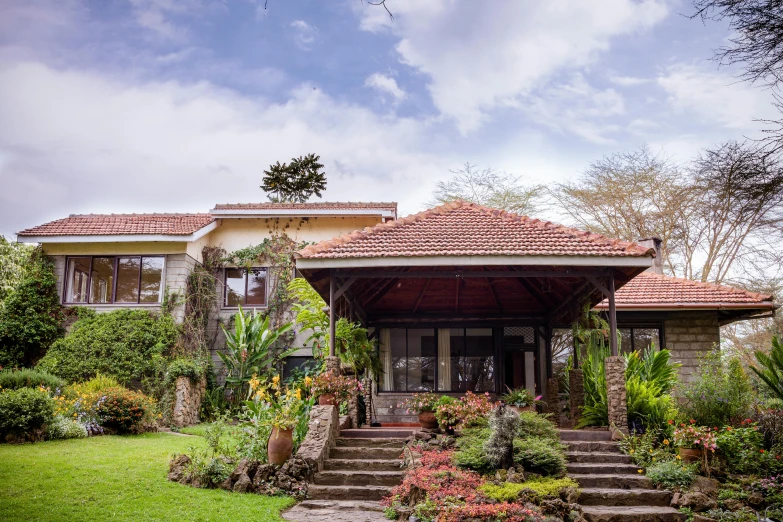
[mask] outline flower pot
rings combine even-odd
[[[293,429],[281,429],[274,426],[268,442],[268,459],[270,464],[281,465],[285,463],[291,456],[293,448]]]
[[[323,406],[328,405],[337,405],[337,401],[335,395],[331,394],[323,394],[319,396],[318,401],[319,405]]]
[[[435,417],[434,411],[430,410],[421,411],[418,415],[418,419],[420,424],[422,428],[429,429],[437,429],[438,425],[437,419]]]
[[[519,414],[520,413],[526,411],[535,411],[535,406],[531,405],[523,407],[511,406],[507,407]]]
[[[678,448],[678,453],[684,463],[688,463],[699,462],[702,457],[702,449]]]

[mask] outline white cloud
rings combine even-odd
[[[428,89],[435,105],[441,113],[454,119],[463,134],[480,127],[491,110],[510,106],[544,86],[557,73],[578,71],[593,63],[599,54],[609,49],[613,38],[647,29],[664,19],[668,10],[663,0],[606,0],[598,3],[570,0],[500,2],[489,6],[479,2],[447,0],[400,0],[391,6],[395,19],[391,22],[383,9],[359,8],[362,29],[370,31],[390,31],[399,38],[396,48],[400,61],[428,76]]]
[[[377,90],[383,94],[391,96],[396,101],[400,101],[406,97],[406,92],[400,88],[394,78],[380,73],[375,73],[365,79],[365,86],[373,88]]]
[[[732,129],[755,129],[759,126],[752,120],[768,117],[773,108],[772,104],[773,98],[770,92],[738,81],[734,78],[716,71],[712,68],[705,68],[693,65],[679,64],[669,68],[666,72],[658,77],[657,82],[668,94],[668,101],[676,111],[698,115],[704,123],[708,122]]]
[[[629,76],[614,76],[609,79],[613,83],[625,87],[629,87],[643,84],[648,83],[652,80],[648,79]]]
[[[312,44],[316,41],[318,34],[317,28],[308,24],[302,20],[296,20],[289,25],[294,31],[294,41],[300,49],[308,51],[312,49]]]

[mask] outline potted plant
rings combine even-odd
[[[290,458],[293,451],[293,431],[299,422],[300,416],[304,414],[305,404],[302,398],[301,390],[281,387],[279,375],[272,378],[271,384],[262,384],[254,374],[249,383],[250,387],[249,398],[246,402],[247,409],[253,418],[258,419],[259,423],[271,427],[271,432],[267,444],[267,451],[268,463],[276,465],[282,465]]]
[[[535,405],[541,400],[542,396],[534,397],[531,391],[525,388],[519,388],[511,389],[507,387],[507,393],[501,396],[500,399],[509,407],[518,413],[522,411],[535,411]]]
[[[706,462],[707,452],[714,452],[717,448],[716,432],[708,427],[701,427],[695,426],[695,421],[692,420],[690,424],[681,423],[679,427],[674,431],[674,442],[678,449],[678,454],[683,462],[693,463],[702,460]]]
[[[318,396],[319,405],[338,405],[342,402],[347,401],[352,395],[361,389],[361,384],[354,378],[337,374],[331,371],[319,374],[313,381],[312,394]]]
[[[440,428],[448,434],[454,434],[454,429],[460,421],[459,412],[461,408],[461,402],[456,398],[448,396],[441,396],[435,404],[435,416]]]
[[[438,422],[435,416],[435,407],[440,397],[432,393],[421,393],[413,395],[411,398],[405,400],[403,404],[408,413],[417,413],[420,425],[425,429],[437,429]]]

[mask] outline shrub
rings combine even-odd
[[[43,252],[39,247],[32,252],[24,270],[24,275],[21,280],[5,299],[0,309],[0,366],[29,366],[35,363],[64,332],[61,324],[63,317],[63,310],[57,290],[57,282],[52,261]]]
[[[457,439],[457,450],[454,454],[454,462],[458,467],[472,470],[482,474],[489,473],[493,469],[484,451],[484,444],[490,434],[489,428],[472,428],[464,430],[461,437]]]
[[[85,426],[77,421],[65,417],[61,415],[56,415],[47,427],[47,439],[53,440],[77,438],[83,438],[88,436]]]
[[[100,423],[103,427],[111,429],[121,433],[137,432],[141,430],[144,424],[152,421],[152,416],[154,405],[152,400],[141,393],[128,390],[124,388],[118,387],[103,390],[97,404],[96,410]]]
[[[550,440],[559,443],[560,437],[558,430],[554,424],[544,415],[540,415],[534,412],[521,412],[519,416],[519,422],[517,428],[517,436],[523,438],[533,437]]]
[[[447,396],[441,397],[436,404],[435,415],[439,423],[443,427],[453,428],[459,425],[463,428],[486,424],[486,417],[493,408],[493,404],[490,401],[489,394],[474,394],[468,390],[466,395],[457,400]]]
[[[418,393],[405,400],[402,407],[406,408],[407,413],[420,413],[424,411],[435,411],[436,406],[440,398],[439,395],[432,393]]]
[[[543,522],[545,519],[541,512],[535,509],[516,503],[501,503],[499,504],[468,504],[451,507],[444,512],[439,519],[440,522],[494,521],[502,521],[507,520],[515,522]]]
[[[531,490],[541,497],[553,496],[555,497],[559,496],[560,492],[567,488],[574,488],[578,489],[578,485],[573,479],[567,478],[563,478],[557,479],[549,477],[543,477],[520,483],[511,483],[507,482],[500,485],[488,483],[483,484],[479,489],[483,493],[489,498],[501,502],[506,502],[516,500],[520,491],[527,489]]]
[[[535,437],[531,437],[526,439],[514,439],[513,461],[515,465],[520,466],[526,471],[530,471],[536,473],[546,476],[559,476],[565,473],[566,465],[565,458],[562,447],[559,443],[555,444],[550,440]]]
[[[96,376],[82,383],[76,384],[71,387],[75,392],[84,394],[95,393],[99,393],[107,389],[121,387],[121,385],[117,380],[112,377],[101,374],[97,374]]]
[[[65,383],[62,379],[47,372],[33,369],[21,369],[19,370],[4,370],[0,371],[0,390],[13,390],[23,388],[32,388],[43,387],[52,390],[56,390],[63,387]]]
[[[726,361],[722,360],[719,352],[715,352],[701,359],[700,367],[695,379],[681,390],[684,401],[680,409],[686,419],[693,419],[697,425],[717,427],[728,425],[737,425],[749,415],[750,406],[753,402],[753,393],[750,381],[738,358],[733,357]]]
[[[726,427],[717,434],[717,446],[726,461],[728,473],[755,474],[764,471],[765,458],[764,439],[763,434],[759,432],[756,426],[750,424],[746,427],[738,428]]]
[[[648,431],[640,435],[629,435],[624,437],[619,443],[620,448],[625,454],[630,455],[634,464],[641,467],[646,468],[655,462],[660,462],[674,459],[674,445],[669,438],[665,438],[658,444],[661,435],[656,431]]]
[[[175,342],[178,330],[171,315],[157,315],[145,310],[119,310],[107,313],[97,314],[89,310],[81,309],[69,335],[56,341],[44,358],[39,362],[38,367],[72,382],[78,382],[102,374],[114,377],[122,383],[139,383],[147,376],[153,374],[160,358]]]
[[[765,445],[768,449],[777,444],[783,444],[783,409],[759,409],[752,415],[752,419],[756,422],[759,430],[763,435],[765,440]]]
[[[21,437],[27,435],[33,435],[34,431],[40,429],[52,420],[54,412],[54,402],[44,390],[36,388],[22,388],[17,390],[11,390],[0,392],[0,437],[9,434]]]
[[[697,464],[687,465],[675,460],[668,460],[670,461],[657,462],[648,467],[646,473],[655,485],[663,487],[667,489],[680,488],[685,489],[689,487],[697,474]]]

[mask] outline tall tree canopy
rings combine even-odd
[[[314,195],[320,198],[322,192],[326,187],[326,175],[323,171],[324,165],[319,162],[320,156],[313,154],[309,154],[298,158],[292,158],[289,164],[277,162],[265,170],[261,188],[269,194],[268,198],[274,202],[305,202]]]
[[[435,188],[431,205],[436,205],[458,200],[462,200],[490,207],[497,208],[524,215],[534,214],[536,210],[544,191],[541,185],[527,186],[521,183],[521,178],[504,172],[498,172],[491,168],[480,169],[467,162],[462,169],[450,171],[455,176],[447,181],[437,181]]]

